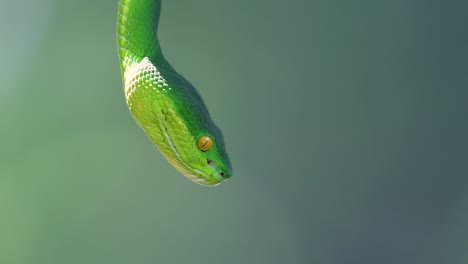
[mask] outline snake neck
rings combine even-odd
[[[164,62],[159,42],[157,38],[157,30],[161,6],[161,0],[120,0],[119,4],[118,23],[118,42],[120,61],[122,72],[126,72],[127,68],[134,63],[138,63],[145,57],[149,58],[153,63]]]

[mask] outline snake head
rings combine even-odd
[[[182,148],[179,140],[178,143],[179,147],[172,148],[173,142],[169,142],[169,150],[181,149],[174,155],[174,151],[166,152],[162,150],[166,149],[159,144],[159,148],[170,163],[185,176],[194,182],[202,185],[211,186],[215,186],[228,179],[231,177],[231,169],[228,157],[225,153],[224,146],[222,143],[222,139],[217,143],[215,142],[214,137],[205,133],[204,135],[193,141],[191,148],[186,146]]]
[[[231,177],[231,167],[225,148],[222,133],[213,122],[201,98],[192,85],[175,72],[168,64],[158,69],[149,59],[145,58],[141,62],[132,64],[128,66],[124,76],[127,103],[131,112],[135,119],[169,162],[179,171],[194,182],[204,185],[214,186]]]

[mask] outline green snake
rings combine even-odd
[[[192,85],[172,68],[164,57],[157,36],[157,30],[161,5],[161,0],[120,0],[117,27],[118,49],[127,105],[133,117],[164,156],[176,169],[188,178],[199,184],[213,186],[231,177],[231,167],[221,132],[211,119],[207,109],[200,96]]]

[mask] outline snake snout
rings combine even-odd
[[[214,171],[213,175],[216,174],[218,174],[218,177],[223,180],[225,180],[229,178],[230,177],[229,173],[228,173],[221,168],[217,163],[209,159],[207,159],[207,163]]]

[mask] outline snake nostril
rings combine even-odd
[[[222,177],[224,177],[225,173],[224,175],[224,172],[220,172],[219,175]]]

